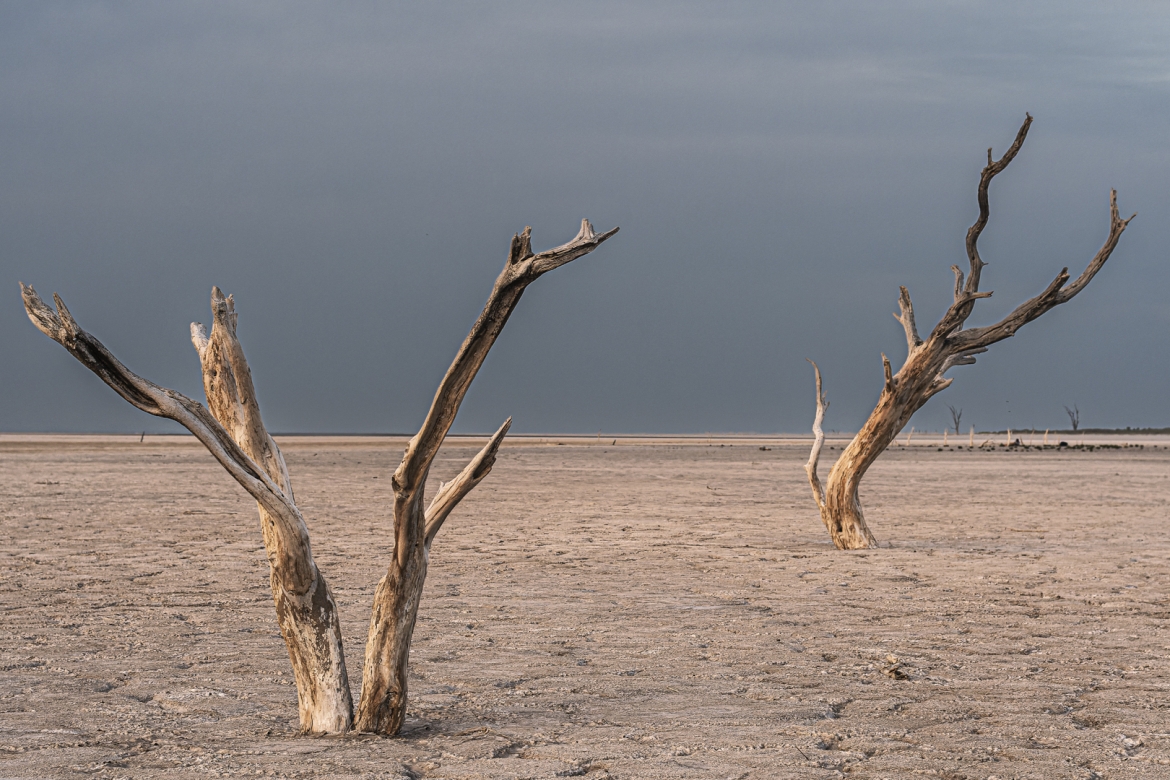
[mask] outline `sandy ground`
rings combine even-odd
[[[511,440],[492,474],[457,510],[436,542],[412,655],[411,716],[401,739],[298,737],[294,686],[275,623],[254,505],[193,440],[179,438],[15,437],[0,437],[0,777],[595,778],[1170,778],[1169,452],[1166,448],[971,452],[916,446],[889,451],[867,477],[862,498],[883,549],[845,554],[831,549],[804,482],[805,445],[746,440]],[[339,597],[352,680],[359,682],[371,593],[390,554],[389,477],[401,454],[402,440],[299,438],[283,444],[320,565]],[[455,440],[442,453],[435,475],[449,478],[473,452],[473,441]]]

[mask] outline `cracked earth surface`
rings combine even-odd
[[[289,661],[276,627],[254,503],[191,438],[6,437],[0,447],[0,777],[586,778],[1160,778],[1170,776],[1170,571],[1170,450],[979,451],[896,448],[881,458],[864,482],[862,499],[882,549],[847,553],[830,548],[801,469],[808,446],[748,439],[655,441],[515,438],[505,444],[494,471],[458,508],[436,541],[413,647],[410,715],[402,738],[299,736]],[[372,591],[390,555],[390,476],[402,453],[402,438],[281,439],[318,560],[340,604],[351,680],[358,685]],[[442,451],[433,476],[449,479],[475,451],[480,441],[454,438]]]

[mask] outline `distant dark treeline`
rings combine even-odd
[[[1049,434],[1066,434],[1070,435],[1085,434],[1147,434],[1151,435],[1164,434],[1170,434],[1170,427],[1156,428],[1081,428],[1074,432],[1070,429],[1048,429]],[[1013,433],[1031,432],[1033,428],[1012,428]],[[983,433],[998,434],[1006,434],[1007,430],[997,430]]]

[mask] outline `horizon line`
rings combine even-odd
[[[598,431],[600,432],[555,432],[509,433],[507,438],[607,438],[644,439],[665,438],[688,439],[721,438],[787,438],[812,436],[812,431],[762,433],[758,432],[713,431],[698,433],[690,432],[628,433]],[[194,436],[188,431],[155,432],[138,430],[134,431],[0,431],[0,436],[22,435],[37,436],[153,436]],[[1070,435],[1085,434],[1103,435],[1116,434],[1170,435],[1170,427],[1151,427],[1135,428],[1127,426],[1119,428],[1043,429],[1050,434]],[[335,431],[319,432],[282,431],[270,433],[274,437],[354,437],[377,438],[410,438],[416,434],[411,432],[357,432]],[[1041,428],[1017,428],[973,431],[977,435],[990,435],[1041,432]],[[971,431],[957,433],[950,430],[914,429],[913,434],[967,436]],[[495,431],[448,433],[448,437],[489,437]],[[857,432],[839,431],[825,431],[826,437],[853,437]],[[903,430],[898,435],[907,434],[911,431]]]

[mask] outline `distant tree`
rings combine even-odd
[[[956,409],[954,406],[948,405],[948,408],[952,417],[952,424],[956,435],[960,435],[960,428],[962,413],[963,409]]]
[[[1033,118],[1028,115],[1013,143],[1001,159],[995,162],[989,148],[987,165],[982,172],[977,192],[979,216],[966,235],[966,249],[970,269],[965,281],[961,268],[952,265],[955,278],[953,303],[925,340],[919,337],[908,288],[900,287],[900,312],[894,315],[904,327],[909,353],[897,374],[883,353],[884,385],[877,404],[864,426],[839,456],[822,488],[817,472],[817,463],[824,439],[821,424],[827,404],[821,390],[821,376],[816,366],[817,409],[813,428],[815,439],[806,470],[821,517],[835,545],[841,550],[874,547],[877,542],[865,523],[858,495],[859,484],[867,470],[916,413],[929,399],[953,383],[943,375],[954,366],[974,364],[975,355],[986,351],[989,346],[1014,335],[1019,328],[1073,298],[1087,286],[1108,259],[1129,222],[1119,217],[1115,191],[1111,192],[1109,233],[1105,242],[1082,274],[1072,282],[1065,267],[1042,293],[1018,306],[1000,322],[986,327],[964,327],[978,299],[989,297],[992,293],[979,291],[980,276],[984,265],[976,245],[989,217],[988,189],[992,179],[1009,165],[1023,144]]]
[[[263,424],[248,365],[236,333],[237,315],[232,297],[212,288],[213,324],[209,334],[202,324],[192,323],[191,336],[201,362],[207,407],[170,389],[163,388],[129,371],[100,341],[82,329],[56,294],[56,311],[45,304],[32,287],[21,285],[26,310],[34,325],[65,348],[132,405],[155,416],[169,418],[186,427],[257,502],[279,626],[287,646],[297,688],[301,730],[308,733],[342,733],[354,729],[394,736],[402,727],[407,705],[407,663],[432,541],[455,506],[491,471],[500,445],[511,423],[510,417],[465,468],[449,482],[439,484],[429,505],[423,502],[429,471],[475,375],[528,285],[543,274],[587,254],[618,230],[597,234],[586,219],[578,235],[568,243],[535,255],[531,250],[529,229],[513,237],[510,254],[481,313],[441,382],[422,427],[410,441],[392,480],[394,548],[388,571],[376,587],[366,648],[361,697],[355,717],[336,606],[331,591],[312,556],[308,528],[294,498],[290,478],[281,452]]]
[[[1079,410],[1075,404],[1072,408],[1065,406],[1063,406],[1069,418],[1073,432],[1076,432],[1079,428],[1080,421],[1079,418]]]

